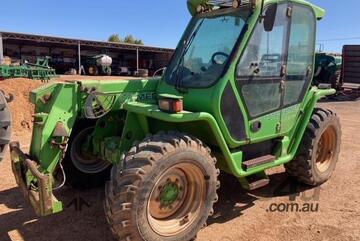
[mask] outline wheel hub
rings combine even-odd
[[[331,165],[332,160],[334,155],[334,151],[336,148],[336,132],[333,126],[330,126],[325,130],[320,139],[317,147],[316,158],[316,165],[317,169],[321,172],[326,172],[329,168]]]
[[[206,186],[203,170],[191,163],[180,163],[168,169],[158,180],[152,190],[148,204],[148,221],[153,230],[160,235],[165,236],[172,236],[177,234],[184,230],[191,225],[198,216],[205,197],[206,191]]]
[[[160,194],[160,202],[163,207],[167,207],[174,203],[178,198],[179,194],[179,186],[176,184],[178,183],[168,182],[163,188],[163,189]]]
[[[179,169],[172,170],[160,180],[154,189],[151,199],[150,208],[150,213],[154,218],[161,219],[169,218],[172,215],[178,211],[185,200],[186,196],[188,182],[187,181],[184,172]]]
[[[72,144],[70,148],[70,152],[71,160],[75,167],[79,170],[85,173],[92,174],[99,173],[103,171],[111,165],[111,163],[98,158],[89,154],[89,141],[88,139],[93,130],[93,127],[89,127],[80,132],[74,139]]]

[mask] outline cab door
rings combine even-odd
[[[283,113],[281,117],[282,127],[281,133],[286,133],[292,129],[296,120],[300,114],[301,103],[311,83],[313,74],[313,66],[315,46],[316,24],[316,18],[312,9],[303,5],[292,3],[289,7],[291,15],[290,33],[288,54],[287,61],[287,70],[284,93],[283,104]]]
[[[284,94],[284,85],[286,69],[289,28],[290,24],[288,12],[288,3],[278,4],[276,13],[275,24],[272,31],[269,32],[265,31],[263,21],[257,24],[244,52],[239,61],[236,73],[236,81],[237,89],[243,101],[250,123],[248,129],[250,130],[249,135],[250,142],[254,142],[273,138],[281,134],[281,116]]]

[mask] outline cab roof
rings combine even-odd
[[[189,11],[193,16],[196,15],[199,7],[204,9],[208,9],[208,8],[212,9],[212,7],[221,5],[223,7],[231,7],[232,5],[233,0],[201,0],[187,0],[187,3]],[[320,20],[325,16],[325,10],[307,1],[303,0],[288,0],[288,2],[293,2],[302,4],[310,6],[313,9],[317,19]],[[259,7],[261,3],[261,0],[242,0],[241,2],[245,4],[255,4]],[[265,0],[264,2],[265,4],[286,2],[285,1],[287,0]]]
[[[288,2],[293,2],[302,4],[310,6],[314,11],[317,19],[320,20],[325,16],[326,12],[324,9],[307,1],[303,0],[291,0]],[[276,2],[283,2],[285,1],[279,0],[265,0],[265,3]]]

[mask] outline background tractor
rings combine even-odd
[[[335,56],[331,54],[323,53],[316,53],[315,58],[315,71],[313,80],[313,84],[317,86],[321,84],[327,84],[331,86],[331,88],[335,89],[340,90],[342,84],[340,79],[341,77],[342,61],[342,57],[340,56]]]
[[[111,66],[112,62],[112,58],[109,56],[105,54],[102,54],[91,57],[82,57],[82,63],[86,74],[94,76],[103,75],[111,76],[112,72]]]
[[[270,182],[265,170],[284,165],[288,173],[302,183],[317,186],[327,181],[334,171],[340,149],[341,133],[339,119],[333,111],[316,107],[318,100],[335,93],[335,89],[320,89],[311,85],[314,69],[315,34],[316,24],[326,14],[323,9],[302,0],[228,1],[209,1],[189,0],[188,5],[192,18],[163,77],[143,80],[96,81],[86,80],[50,84],[30,92],[30,101],[35,104],[34,125],[30,152],[25,155],[17,141],[10,144],[13,170],[18,184],[38,215],[48,215],[62,211],[62,202],[55,197],[53,190],[57,190],[65,184],[79,189],[92,187],[106,183],[104,204],[106,217],[113,233],[119,240],[154,241],[192,241],[213,212],[213,205],[218,199],[217,190],[220,186],[218,179],[220,170],[234,175],[245,189],[252,190],[265,186]]]

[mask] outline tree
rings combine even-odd
[[[144,45],[144,44],[143,40],[134,38],[132,35],[128,35],[123,39],[120,38],[119,34],[112,34],[108,39],[109,42],[121,43],[134,44],[140,45]]]
[[[123,42],[126,43],[133,44],[144,45],[144,44],[143,40],[134,38],[132,35],[128,35],[124,38]]]
[[[143,40],[139,39],[137,39],[136,41],[135,39],[135,44],[141,45],[145,45],[144,44]]]
[[[121,38],[120,38],[119,34],[112,34],[108,39],[109,42],[114,42],[118,43],[122,42]]]
[[[124,38],[123,42],[125,43],[134,44],[136,40],[132,35],[128,35]]]

